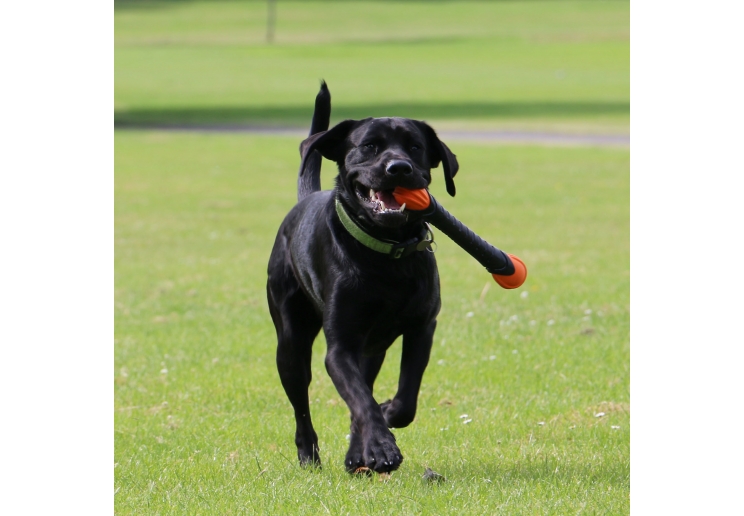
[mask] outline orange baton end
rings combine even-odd
[[[523,261],[514,255],[507,253],[513,263],[515,271],[512,275],[506,276],[502,275],[492,274],[495,281],[504,289],[514,289],[522,286],[526,279],[527,275],[527,269]]]
[[[405,204],[407,209],[415,211],[420,211],[429,207],[430,203],[430,199],[428,191],[425,189],[410,190],[399,186],[394,189],[392,194],[398,203],[402,205]]]

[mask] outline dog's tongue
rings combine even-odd
[[[376,194],[377,199],[383,204],[383,209],[399,209],[401,205],[400,205],[392,194],[392,191],[377,191]]]

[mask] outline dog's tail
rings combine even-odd
[[[298,202],[308,195],[321,189],[320,178],[322,158],[321,154],[317,151],[313,151],[311,155],[304,161],[304,167],[301,165],[298,178]],[[328,130],[330,121],[331,105],[331,96],[326,83],[322,81],[319,93],[316,95],[315,105],[310,132],[310,136],[317,133]]]

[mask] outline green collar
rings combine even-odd
[[[335,206],[339,219],[346,230],[358,241],[365,246],[377,252],[388,255],[393,259],[397,259],[410,254],[415,251],[422,251],[429,248],[433,240],[433,234],[428,226],[427,238],[421,239],[415,238],[402,243],[379,240],[373,237],[363,230],[351,217],[346,211],[337,196],[335,202]]]

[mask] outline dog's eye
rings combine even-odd
[[[416,151],[420,150],[420,147],[417,145],[412,145],[410,148],[411,151]]]
[[[375,144],[371,143],[369,143],[364,145],[364,147],[367,149],[375,149]]]

